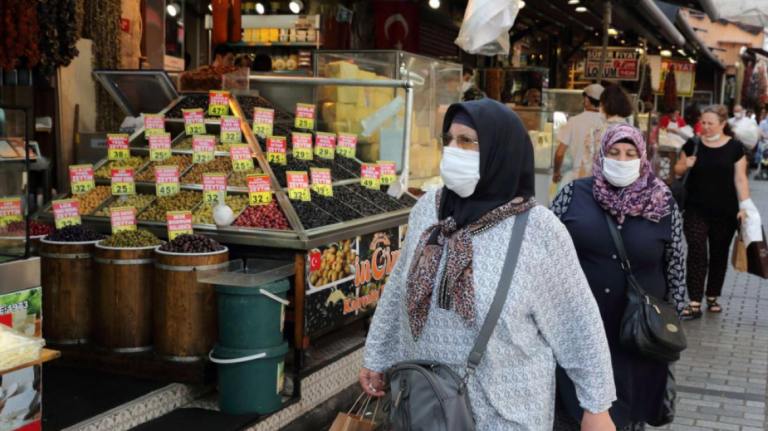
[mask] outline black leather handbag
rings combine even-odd
[[[620,332],[620,342],[624,348],[649,359],[664,362],[673,362],[679,360],[680,354],[688,345],[675,307],[672,303],[656,298],[644,291],[632,273],[630,263],[621,236],[613,219],[610,214],[605,213],[611,235],[618,252],[628,283],[627,295],[628,301],[622,320]]]
[[[679,210],[681,212],[685,209],[687,192],[686,189],[686,184],[691,170],[688,170],[681,179],[675,179],[670,188],[674,199],[678,206]],[[698,151],[701,139],[700,137],[694,137],[693,139],[695,143],[694,149],[692,157],[696,156]],[[675,167],[671,165],[670,169],[671,175],[675,175],[674,172]]]

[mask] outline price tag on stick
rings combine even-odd
[[[111,187],[113,195],[135,195],[135,190],[134,169],[124,169],[111,169]]]
[[[215,156],[215,137],[211,135],[199,135],[193,137],[193,149],[194,153],[193,158],[193,163],[205,163],[213,160]]]
[[[185,131],[186,135],[201,135],[206,133],[206,129],[205,125],[204,114],[202,109],[190,109],[186,110],[182,110],[183,112],[185,127]]]
[[[193,234],[193,228],[192,215],[190,211],[172,211],[167,213],[168,236],[170,241],[173,241],[178,236],[186,234]]]
[[[156,192],[157,196],[172,196],[178,194],[180,190],[179,181],[179,170],[177,166],[160,166],[155,167],[156,187]]]
[[[287,183],[289,190],[289,199],[295,200],[310,201],[311,199],[308,177],[307,171],[287,171]]]
[[[338,154],[344,157],[350,158],[354,158],[356,154],[357,136],[358,135],[352,134],[339,133],[338,138],[336,150]]]
[[[81,218],[79,210],[79,202],[75,199],[68,199],[66,200],[61,200],[53,201],[53,207],[56,229],[61,229],[68,226],[79,225],[81,224]]]
[[[321,195],[326,196],[333,196],[332,181],[330,169],[316,168],[311,168],[310,170],[312,181],[312,190]]]
[[[153,134],[148,137],[150,152],[150,161],[155,162],[161,162],[171,157],[171,133],[160,133],[158,134]]]
[[[247,180],[249,195],[249,201],[251,206],[265,205],[270,203],[272,199],[269,176],[265,174],[252,174],[247,176]]]
[[[376,163],[380,166],[381,182],[382,185],[389,185],[395,182],[396,178],[396,169],[394,161],[379,161]]]
[[[361,164],[361,185],[367,188],[371,189],[380,190],[381,172],[381,168],[376,164]]]
[[[108,159],[111,161],[117,161],[127,159],[130,157],[129,139],[129,135],[125,134],[109,134],[107,139],[108,149]]]
[[[218,117],[225,116],[229,114],[229,101],[230,95],[229,91],[210,91],[209,104],[209,115]]]
[[[300,129],[313,130],[314,128],[316,109],[315,105],[309,104],[297,104],[296,109],[295,127]]]
[[[286,154],[287,150],[286,145],[287,138],[283,137],[268,137],[267,140],[267,159],[270,164],[279,165],[287,165]]]
[[[254,108],[253,133],[262,136],[270,136],[273,134],[274,126],[274,110],[265,108]]]
[[[95,188],[93,165],[72,165],[70,168],[70,178],[72,193],[75,194],[83,194],[87,193]]]
[[[316,153],[320,158],[333,160],[334,158],[336,142],[336,137],[334,134],[319,132],[317,134],[315,147]]]
[[[144,114],[144,118],[145,136],[147,139],[152,134],[165,132],[165,116],[158,114]]]
[[[123,231],[128,231],[137,230],[136,221],[136,209],[133,207],[117,207],[110,210],[111,228],[113,234]]]
[[[312,135],[305,133],[292,133],[293,143],[293,155],[295,159],[304,160],[313,160],[312,143]]]
[[[248,172],[254,170],[254,165],[250,147],[244,144],[230,145],[230,154],[234,172]]]
[[[220,126],[221,131],[220,135],[220,139],[222,143],[236,144],[242,142],[241,120],[237,117],[229,116],[221,117]]]
[[[203,202],[210,204],[217,204],[218,202],[220,191],[224,193],[224,197],[226,200],[227,180],[226,182],[227,177],[225,173],[208,173],[203,175]]]
[[[22,203],[20,197],[15,197],[13,198],[0,198],[0,227],[4,226],[13,222],[23,220],[22,211]]]

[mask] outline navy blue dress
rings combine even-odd
[[[605,211],[593,197],[592,188],[594,180],[590,177],[574,181],[563,189],[553,203],[552,209],[570,232],[582,267],[601,312],[611,354],[618,399],[609,412],[618,429],[633,423],[642,423],[660,418],[668,372],[668,364],[649,360],[625,350],[620,344],[620,328],[627,302],[627,282],[605,219]],[[685,280],[684,254],[680,214],[672,200],[673,212],[656,223],[641,217],[628,216],[619,228],[635,276],[646,291],[658,298],[672,298],[681,314],[684,304]],[[580,419],[584,413],[578,402],[573,384],[562,370],[557,370],[559,402],[573,418]]]

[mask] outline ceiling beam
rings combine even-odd
[[[573,17],[569,11],[565,11],[556,5],[547,0],[540,1],[542,0],[536,2],[536,4],[543,4],[547,6],[551,10],[564,16],[572,23],[579,26],[588,31],[593,31],[594,27],[590,26],[579,20]]]

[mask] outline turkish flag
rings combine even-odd
[[[399,49],[415,53],[418,52],[419,20],[419,8],[418,3],[407,1],[374,1],[376,40],[377,49]]]
[[[318,251],[314,251],[316,252],[312,252],[309,254],[310,266],[310,271],[316,271],[320,269],[322,264],[322,256],[320,252]]]

